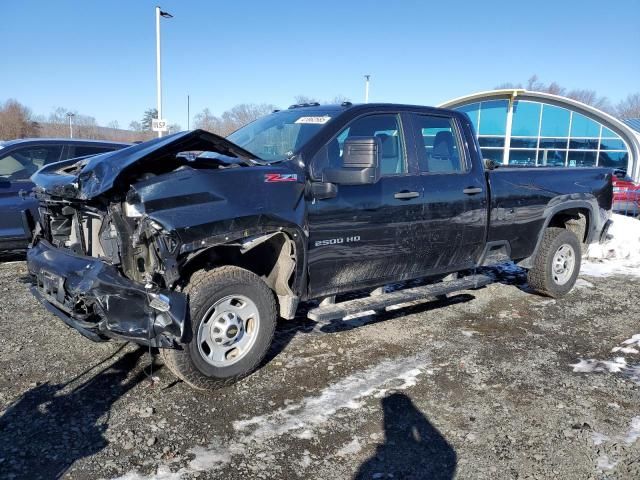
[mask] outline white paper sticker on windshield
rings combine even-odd
[[[303,116],[305,117],[301,117],[294,122],[297,124],[324,124],[328,122],[331,118],[330,116]]]

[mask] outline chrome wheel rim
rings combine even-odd
[[[572,246],[567,244],[562,244],[557,250],[553,258],[552,265],[552,275],[555,283],[559,285],[563,285],[567,283],[571,277],[573,273],[575,265],[575,252]]]
[[[206,312],[203,320],[200,324],[196,338],[199,352],[202,358],[208,363],[216,367],[227,367],[241,360],[251,349],[256,341],[260,325],[260,318],[256,304],[246,296],[240,295],[229,295],[217,301]]]

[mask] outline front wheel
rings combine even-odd
[[[272,341],[277,319],[275,297],[263,280],[250,271],[234,266],[226,266],[207,271],[202,270],[195,273],[185,291],[189,297],[190,316],[192,331],[192,340],[181,349],[166,349],[160,350],[165,363],[173,373],[192,387],[203,390],[219,388],[231,384],[254,371],[266,355]]]
[[[529,270],[528,275],[529,286],[539,293],[555,298],[559,298],[565,295],[573,288],[580,270],[581,262],[581,244],[574,232],[561,228],[551,227],[545,229],[540,247],[536,255],[533,268]]]

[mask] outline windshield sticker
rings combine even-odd
[[[328,122],[331,118],[330,116],[306,116],[298,118],[295,122],[297,124],[324,124]]]
[[[288,174],[270,173],[266,173],[265,176],[265,182],[269,183],[278,182],[297,182],[297,174]]]

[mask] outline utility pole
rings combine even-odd
[[[364,75],[365,81],[365,103],[368,103],[369,101],[369,92],[370,76],[372,75],[366,74],[368,75]]]
[[[190,130],[190,95],[187,95],[187,130]]]
[[[69,122],[69,138],[73,139],[73,132],[72,119],[75,115],[75,114],[71,112],[67,112],[66,114],[68,118]]]
[[[156,16],[156,64],[157,98],[157,111],[158,119],[162,119],[162,101],[161,78],[161,51],[160,28],[160,17],[167,18],[172,18],[173,16],[167,12],[163,12],[159,6],[155,6]],[[163,132],[158,130],[158,137],[162,137]]]

